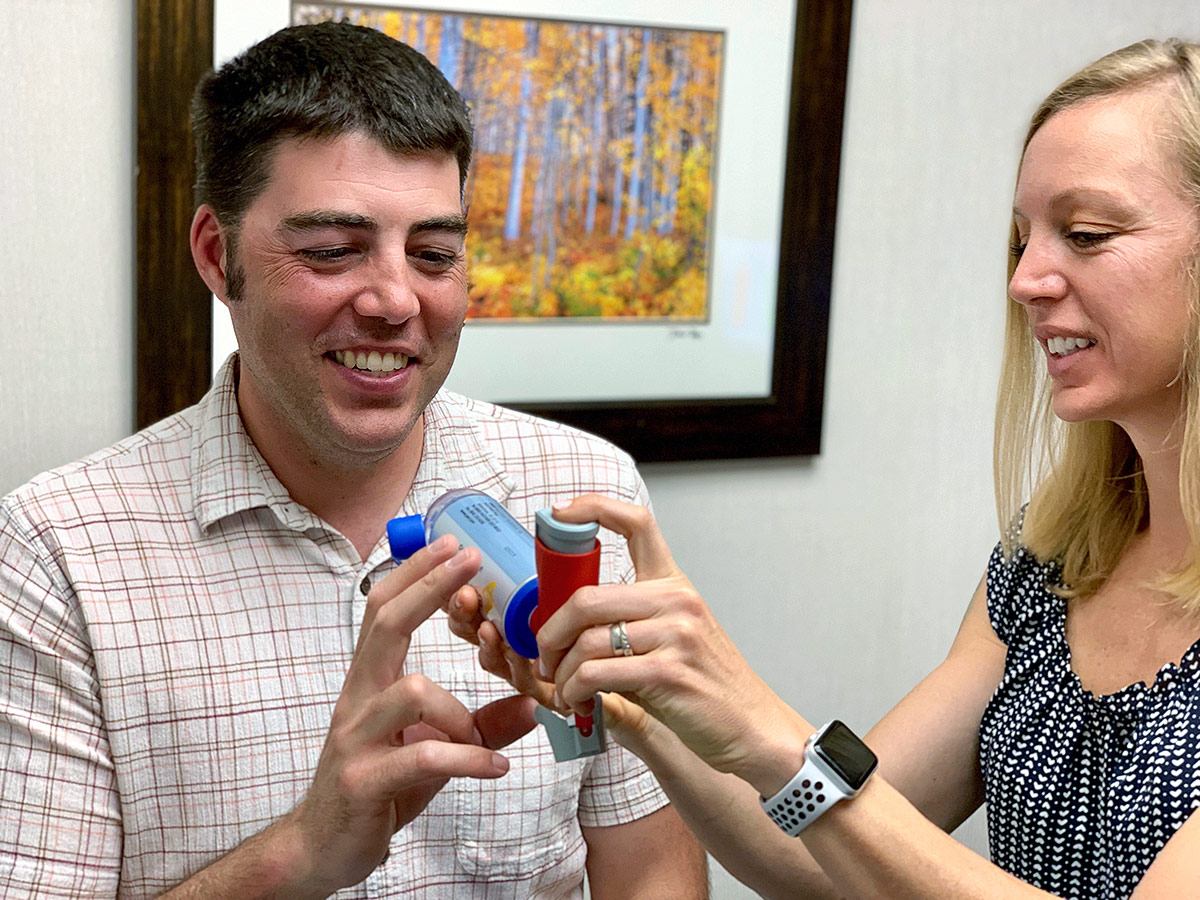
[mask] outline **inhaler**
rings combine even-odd
[[[453,534],[461,547],[473,546],[481,550],[482,568],[469,582],[480,593],[484,614],[497,626],[503,639],[518,653],[533,660],[539,654],[534,634],[579,586],[598,584],[600,549],[597,523],[571,524],[554,521],[549,508],[536,512],[537,541],[497,500],[475,489],[456,489],[438,497],[426,514],[395,518],[388,523],[387,531],[393,559],[400,562],[445,534]],[[534,718],[545,727],[555,759],[560,762],[603,753],[607,745],[603,718],[597,703],[596,714],[564,717],[539,705],[534,710]],[[539,579],[542,597],[539,605]]]
[[[540,585],[540,599],[533,613],[530,624],[535,635],[546,621],[563,605],[578,588],[599,583],[601,546],[597,537],[599,526],[596,522],[578,524],[566,523],[554,519],[550,509],[541,509],[535,515],[535,562]],[[593,716],[575,715],[574,726],[581,738],[591,737],[594,726]]]
[[[437,499],[424,516],[416,515],[393,519],[386,525],[392,557],[399,563],[445,534],[453,534],[461,548],[471,546],[480,549],[482,560],[480,571],[468,582],[480,593],[484,615],[497,626],[503,639],[518,653],[527,658],[536,658],[539,651],[529,622],[538,601],[537,573],[534,560],[534,538],[497,500],[480,491],[464,488],[450,491]]]

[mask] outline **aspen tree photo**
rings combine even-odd
[[[723,33],[714,31],[451,13],[372,6],[294,3],[293,23],[338,19],[376,28],[413,46],[435,63],[470,106],[475,129],[475,152],[466,191],[471,229],[468,240],[470,317],[500,321],[566,319],[707,321],[709,314],[710,225],[714,200],[713,172],[721,82]]]

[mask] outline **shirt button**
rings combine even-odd
[[[364,577],[360,585],[360,590],[363,596],[368,595],[371,588],[371,582],[369,577]]]

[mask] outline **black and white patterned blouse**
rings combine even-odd
[[[1150,687],[1137,682],[1115,693],[1098,697],[1083,689],[1072,669],[1065,634],[1066,602],[1045,588],[1059,581],[1058,565],[1041,563],[1021,548],[1006,561],[998,547],[987,567],[987,601],[991,624],[1008,648],[1004,677],[982,718],[980,737],[991,852],[994,861],[1008,872],[1044,890],[1069,900],[1113,900],[1129,896],[1161,848],[1200,803],[1200,640],[1176,663],[1165,664]]]

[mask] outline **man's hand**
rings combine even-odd
[[[414,630],[457,592],[480,567],[479,551],[473,548],[457,551],[454,539],[446,536],[413,556],[370,591],[358,645],[335,710],[310,792],[285,821],[297,834],[316,870],[308,875],[309,886],[320,885],[319,897],[361,881],[384,859],[392,835],[419,814],[450,777],[498,778],[508,772],[508,760],[493,751],[517,739],[533,728],[532,704],[526,697],[509,697],[470,713],[453,695],[420,674],[404,674],[405,659]]]

